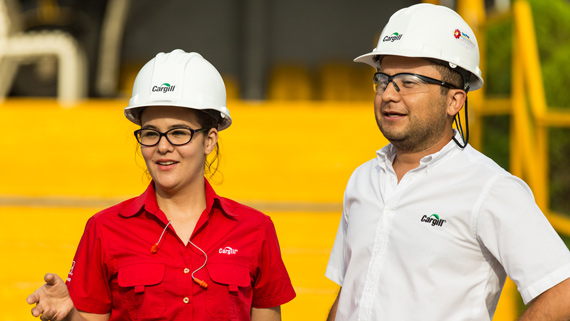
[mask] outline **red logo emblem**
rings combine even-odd
[[[461,37],[461,33],[459,29],[456,29],[454,33],[454,37],[457,39],[459,39]]]

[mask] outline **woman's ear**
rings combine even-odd
[[[208,155],[213,151],[217,143],[218,139],[218,130],[215,128],[211,128],[207,133],[205,137],[204,143],[205,149],[205,154]]]
[[[447,114],[452,117],[459,113],[463,106],[466,100],[467,95],[465,91],[460,89],[449,89],[448,93],[447,106]]]

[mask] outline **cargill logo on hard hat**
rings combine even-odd
[[[402,38],[403,34],[400,34],[396,32],[394,32],[394,33],[388,36],[385,36],[382,41],[385,42],[389,42],[387,41],[393,42]]]
[[[175,90],[175,86],[173,86],[168,83],[163,83],[162,85],[158,86],[156,86],[156,85],[152,87],[152,92],[161,92],[165,93],[170,92]]]

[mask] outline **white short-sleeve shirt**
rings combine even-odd
[[[395,156],[393,146],[389,145],[378,151],[378,157],[358,167],[350,178],[345,192],[343,213],[326,272],[327,277],[342,287],[336,318],[337,321],[416,320],[430,321],[491,320],[507,275],[516,282],[525,304],[549,288],[570,277],[570,252],[535,203],[532,193],[524,182],[505,171],[490,159],[469,146],[462,150],[452,141],[440,151],[423,158],[419,167],[406,173],[399,184],[391,164]]]

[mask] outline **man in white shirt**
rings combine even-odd
[[[349,180],[344,197],[344,210],[326,272],[327,277],[342,287],[327,320],[353,321],[402,320],[491,320],[507,275],[516,283],[525,303],[531,303],[520,320],[570,320],[570,252],[536,205],[531,191],[524,182],[505,171],[491,160],[468,145],[468,127],[465,135],[457,119],[463,106],[467,117],[467,91],[482,88],[477,41],[472,31],[462,18],[449,8],[427,4],[418,4],[396,12],[385,27],[373,52],[358,57],[354,61],[367,63],[378,70],[373,79],[376,90],[374,105],[377,124],[390,144],[378,151],[376,158],[358,167]],[[459,131],[451,128],[455,120]]]

